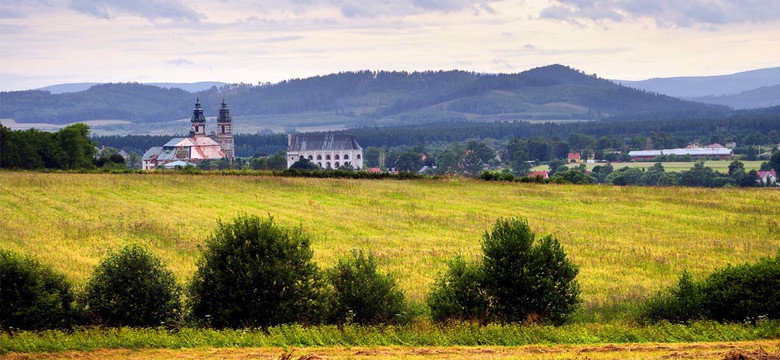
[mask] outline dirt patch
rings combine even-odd
[[[759,347],[759,349],[752,351],[732,350],[727,353],[723,359],[726,360],[780,360],[780,351],[773,353],[775,354],[770,353],[763,349],[763,347]]]

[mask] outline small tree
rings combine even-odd
[[[383,275],[378,272],[376,263],[372,255],[365,256],[362,252],[354,252],[350,258],[342,258],[334,268],[328,271],[327,277],[335,292],[331,313],[331,319],[338,323],[353,322],[365,325],[384,323],[394,323],[398,321],[399,317],[405,310],[404,295],[399,289],[394,278],[390,274]]]
[[[115,326],[158,326],[178,319],[181,308],[181,291],[175,280],[173,273],[165,267],[161,261],[141,246],[134,244],[121,248],[118,252],[108,254],[96,268],[85,289],[85,303],[88,312],[96,316],[100,323]]]
[[[488,301],[484,287],[485,281],[482,266],[467,263],[459,256],[449,262],[447,271],[441,279],[437,280],[427,298],[427,303],[431,310],[431,315],[434,320],[439,321],[448,319],[467,320],[475,320],[483,322],[488,321]]]
[[[315,170],[319,169],[319,166],[307,159],[302,156],[301,156],[298,161],[297,161],[291,165],[289,169],[306,170]]]
[[[313,263],[309,237],[299,228],[289,230],[274,223],[273,218],[262,219],[255,216],[239,216],[230,223],[219,223],[217,230],[208,240],[190,287],[190,296],[193,316],[201,320],[208,320],[213,325],[219,327],[241,327],[268,326],[293,322],[316,322],[321,320],[323,314],[324,288],[318,268]]]
[[[490,299],[493,311],[497,317],[506,321],[515,322],[537,317],[556,323],[562,323],[575,308],[579,301],[580,288],[575,278],[579,270],[567,257],[558,240],[550,235],[545,236],[538,240],[526,220],[514,219],[505,220],[499,219],[491,232],[486,232],[482,244],[485,285],[486,292]]]
[[[0,250],[0,328],[7,330],[13,328],[32,330],[72,327],[75,319],[72,305],[74,300],[74,296],[70,284],[62,274],[57,273],[48,266],[44,266],[32,258],[26,257],[4,250]]]

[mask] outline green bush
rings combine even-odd
[[[686,270],[680,277],[677,286],[665,291],[661,291],[648,298],[641,306],[640,313],[640,317],[643,322],[657,322],[663,320],[675,323],[684,323],[693,320],[701,319],[706,317],[703,305],[703,300],[702,283],[694,281],[689,273]]]
[[[181,291],[171,271],[165,268],[161,261],[143,247],[134,244],[122,248],[117,252],[108,254],[96,268],[85,289],[84,300],[88,314],[93,315],[98,323],[113,326],[158,326],[175,322],[180,318],[181,306]]]
[[[579,270],[567,257],[558,240],[549,235],[537,240],[527,221],[519,219],[498,220],[491,233],[486,232],[482,243],[483,259],[480,265],[470,265],[458,257],[449,264],[449,269],[442,279],[438,280],[429,296],[428,303],[433,318],[437,320],[451,319],[507,322],[542,321],[560,324],[574,311],[579,301],[579,286],[575,278]]]
[[[47,266],[41,264],[32,258],[24,257],[12,252],[0,250],[0,328],[8,330],[12,328],[32,330],[60,328],[68,328],[75,324],[75,315],[73,307],[74,296],[70,284],[63,275],[57,273]]]
[[[558,324],[563,322],[575,309],[579,301],[580,288],[575,278],[579,270],[567,257],[558,240],[550,235],[545,236],[538,240],[526,220],[516,219],[503,220],[499,219],[491,232],[486,232],[482,243],[485,289],[491,303],[491,311],[499,320],[513,322],[539,319]]]
[[[683,273],[676,287],[654,294],[643,303],[640,320],[654,322],[663,320],[671,322],[687,322],[692,320],[707,319],[722,321],[748,321],[766,317],[774,319],[780,318],[780,254],[774,258],[764,258],[753,264],[745,264],[737,266],[730,266],[715,272],[702,281],[694,282],[688,273]]]
[[[208,240],[190,287],[190,296],[193,315],[199,320],[217,327],[263,327],[292,322],[308,323],[321,321],[324,315],[325,289],[319,270],[312,261],[309,237],[305,235],[300,227],[291,230],[278,226],[271,217],[264,219],[254,216],[239,216],[230,223],[219,223],[217,230]]]
[[[431,317],[438,322],[449,319],[465,321],[487,321],[487,310],[488,302],[484,288],[484,277],[481,266],[467,263],[459,256],[449,262],[447,271],[441,279],[437,280],[427,298],[427,303],[431,311]]]
[[[395,279],[389,274],[383,275],[378,272],[376,263],[372,255],[366,256],[361,252],[353,252],[352,257],[340,259],[337,265],[327,273],[327,277],[334,290],[333,302],[331,308],[331,320],[340,323],[348,323],[352,322],[364,325],[387,323],[397,323],[406,309],[403,293],[399,290]]]
[[[729,266],[712,274],[704,281],[703,292],[703,306],[707,311],[710,319],[722,321],[742,321],[755,319],[763,316],[774,319],[780,319],[780,253],[773,258],[766,257],[753,264],[744,264],[737,266]]]

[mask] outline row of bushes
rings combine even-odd
[[[680,277],[677,285],[653,295],[644,302],[641,312],[641,318],[646,321],[653,322],[664,320],[677,323],[706,319],[721,321],[752,321],[764,318],[780,319],[780,253],[773,257],[766,257],[753,264],[744,264],[737,266],[731,266],[718,270],[702,280],[696,280],[686,271]]]
[[[77,295],[63,276],[32,259],[0,250],[0,326],[6,329],[68,328],[78,324],[95,324],[111,326],[177,326],[181,324],[222,328],[265,327],[288,323],[316,324],[323,323],[393,324],[407,322],[417,315],[404,297],[392,275],[379,273],[373,256],[354,251],[350,257],[340,259],[335,267],[322,272],[313,262],[309,238],[300,227],[291,229],[278,226],[271,217],[240,216],[229,223],[222,223],[207,241],[193,278],[185,290],[177,284],[173,275],[157,257],[138,245],[126,246],[102,259],[83,290]],[[460,258],[451,262],[448,272],[437,283],[429,297],[431,312],[437,320],[458,319],[475,319],[480,321],[519,322],[528,318],[560,324],[574,309],[578,302],[579,289],[575,280],[577,268],[570,263],[557,240],[548,235],[535,244],[535,236],[525,220],[498,220],[491,233],[486,233],[482,244],[484,256],[481,264],[466,265]]]

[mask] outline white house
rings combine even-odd
[[[354,139],[353,135],[327,134],[288,134],[287,161],[288,168],[296,162],[302,157],[325,169],[335,169],[345,165],[349,166],[354,169],[361,169],[363,166],[363,155],[362,148]]]

